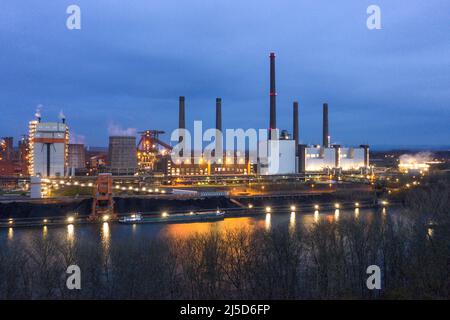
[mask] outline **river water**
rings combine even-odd
[[[130,241],[138,242],[153,238],[164,237],[178,239],[198,233],[206,233],[214,230],[221,231],[239,228],[248,228],[252,229],[259,228],[268,230],[272,228],[286,228],[287,233],[290,229],[295,230],[298,225],[308,227],[319,221],[326,220],[333,222],[340,219],[356,218],[361,219],[371,219],[376,215],[383,215],[392,214],[397,210],[393,208],[387,209],[351,209],[331,210],[319,212],[313,210],[304,212],[274,211],[269,214],[262,213],[249,217],[231,217],[222,221],[194,223],[160,224],[145,224],[127,225],[116,223],[88,224],[26,228],[8,228],[0,229],[0,246],[30,242],[37,237],[50,237],[62,240],[77,241],[90,241],[101,242],[106,248],[125,241]]]

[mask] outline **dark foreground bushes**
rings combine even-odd
[[[76,243],[65,242],[61,243],[51,238],[35,238],[31,246],[20,245],[3,248],[0,254],[0,299],[86,298],[91,299],[255,299],[366,298],[449,298],[449,243],[435,233],[430,237],[426,229],[391,221],[389,217],[379,216],[368,223],[354,219],[344,220],[337,223],[322,222],[308,230],[304,229],[291,230],[277,229],[270,231],[233,230],[222,233],[199,234],[183,240],[149,240],[144,243],[127,242],[106,250],[101,243],[80,242]],[[382,290],[371,291],[366,288],[366,267],[374,264],[380,266],[382,273]],[[71,291],[66,288],[66,267],[75,263],[81,268],[82,289]]]
[[[26,243],[2,246],[0,253],[0,299],[218,299],[352,299],[356,298],[415,299],[419,298],[450,299],[450,265],[449,184],[443,183],[436,187],[418,189],[408,197],[409,209],[392,217],[381,212],[367,219],[353,217],[333,222],[322,221],[311,227],[294,229],[275,228],[269,231],[242,229],[196,235],[182,239],[150,239],[136,244],[131,239],[107,249],[104,244],[85,241],[63,241],[49,237],[45,238],[27,239]],[[67,290],[65,269],[74,263],[81,268],[81,290]],[[378,265],[382,272],[382,290],[368,290],[366,269],[370,265]],[[429,228],[430,220],[434,228]]]

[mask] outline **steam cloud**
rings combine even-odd
[[[135,128],[128,128],[124,129],[119,125],[116,124],[112,122],[108,125],[108,132],[110,136],[136,136],[137,132],[137,129]]]
[[[42,104],[38,104],[36,108],[35,116],[36,118],[40,118],[41,116],[41,111],[43,107],[43,105]]]
[[[69,143],[72,144],[81,144],[85,145],[85,140],[86,140],[84,135],[82,135],[74,133],[71,132],[69,138]]]
[[[418,152],[420,153],[412,154],[404,154],[399,157],[400,163],[401,164],[408,164],[421,163],[425,163],[431,161],[432,161],[433,154],[429,152]]]

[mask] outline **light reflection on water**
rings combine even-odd
[[[72,244],[76,241],[93,241],[100,242],[106,254],[115,243],[121,243],[128,240],[141,241],[150,238],[165,237],[175,239],[180,239],[198,233],[207,233],[213,231],[223,231],[243,228],[248,229],[255,229],[270,230],[274,228],[285,228],[286,232],[295,231],[298,226],[308,227],[323,221],[334,222],[341,219],[354,218],[363,219],[370,222],[377,214],[385,215],[394,209],[385,210],[386,208],[378,210],[374,209],[341,209],[321,211],[317,210],[309,212],[279,211],[268,213],[264,213],[250,217],[227,218],[223,221],[194,223],[168,224],[144,224],[124,225],[116,223],[108,223],[84,225],[50,226],[35,228],[16,228],[0,229],[0,246],[7,243],[9,244],[17,242],[31,243],[34,237],[50,237],[66,241]]]
[[[338,209],[336,209],[334,213],[335,220],[338,221],[339,219],[340,214],[340,210]]]
[[[314,222],[317,223],[319,222],[320,215],[318,210],[315,210],[314,215]]]
[[[73,224],[69,224],[67,227],[67,241],[68,239],[69,243],[73,243],[74,239],[75,239],[74,234],[74,226]]]
[[[271,226],[271,213],[267,213],[266,215],[265,222],[265,228],[266,230],[270,230]]]
[[[296,214],[293,210],[290,215],[289,227],[290,231],[291,231],[295,230],[296,224]]]

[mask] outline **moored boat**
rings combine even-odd
[[[194,212],[178,214],[169,214],[165,212],[161,215],[155,216],[144,216],[140,214],[133,214],[129,216],[123,217],[119,219],[119,223],[130,224],[157,223],[179,223],[202,222],[219,221],[224,219],[225,213],[220,210],[215,211],[199,212]]]

